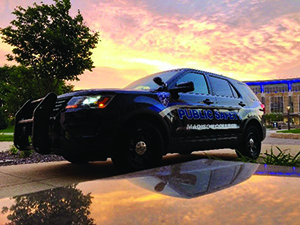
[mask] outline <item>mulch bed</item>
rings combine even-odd
[[[39,163],[46,162],[61,161],[65,160],[62,156],[52,155],[51,154],[47,155],[42,155],[35,152],[30,155],[31,156],[26,157],[22,157],[19,152],[16,154],[12,154],[8,151],[4,151],[6,152],[0,152],[0,166],[4,166],[15,165],[24,164]]]

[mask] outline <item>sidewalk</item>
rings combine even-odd
[[[0,199],[3,198],[26,194],[49,189],[83,182],[111,177],[117,175],[114,167],[111,161],[109,160],[105,162],[96,162],[85,165],[75,165],[66,161],[42,163],[28,164],[24,164],[12,166],[8,166],[0,167]]]
[[[13,142],[0,142],[0,152],[3,152],[8,150],[12,147],[10,146],[13,146]]]

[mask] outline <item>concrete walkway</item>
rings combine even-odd
[[[9,150],[11,147],[12,145],[13,147],[13,142],[0,142],[0,152]]]
[[[0,198],[26,194],[49,189],[73,184],[112,176],[115,175],[115,170],[111,161],[103,162],[91,163],[87,165],[74,165],[66,161],[62,161],[60,162],[54,162],[34,164],[25,164],[21,165],[0,167]]]

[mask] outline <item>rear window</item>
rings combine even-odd
[[[212,87],[215,95],[231,97],[238,97],[238,95],[234,88],[232,86],[227,80],[220,78],[211,76],[210,78]]]

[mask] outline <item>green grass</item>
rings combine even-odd
[[[4,135],[0,133],[0,142],[9,141],[13,141],[14,137],[13,135]]]
[[[8,128],[1,130],[0,129],[0,133],[13,133],[14,131],[14,126],[9,126]]]
[[[290,129],[292,130],[288,130],[276,131],[279,133],[300,133],[300,129]]]
[[[14,131],[14,126],[9,126],[8,128],[0,130],[0,142],[7,141],[13,141],[14,136],[12,135],[5,135],[2,133],[13,133]]]

